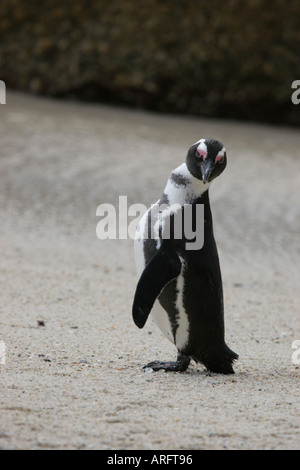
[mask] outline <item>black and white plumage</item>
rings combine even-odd
[[[222,173],[227,163],[226,150],[218,140],[208,138],[199,140],[189,148],[185,162],[171,173],[162,196],[143,216],[138,227],[135,240],[135,256],[137,268],[140,278],[137,286],[133,304],[133,320],[140,329],[144,326],[150,313],[153,319],[163,333],[176,347],[178,352],[177,361],[171,362],[154,361],[146,365],[153,370],[182,371],[187,369],[191,359],[204,364],[209,371],[221,373],[234,373],[232,363],[239,357],[225,344],[224,333],[224,316],[222,280],[217,249],[213,232],[213,226],[209,198],[209,188],[212,180]],[[174,236],[174,222],[176,215],[181,211],[183,216],[188,204],[193,207],[191,223],[195,229],[195,210],[198,204],[204,205],[204,242],[202,248],[195,250],[187,250],[185,234],[179,239]],[[166,239],[162,234],[169,224],[173,227]],[[174,203],[178,209],[173,211]]]

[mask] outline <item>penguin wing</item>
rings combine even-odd
[[[132,311],[134,323],[140,328],[143,328],[154,304],[160,293],[166,285],[180,274],[181,270],[181,262],[179,257],[172,245],[171,240],[163,240],[160,248],[158,251],[146,266],[138,282],[135,294]]]

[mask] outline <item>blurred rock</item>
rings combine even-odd
[[[124,104],[167,112],[177,112],[197,115],[246,119],[300,125],[300,107],[291,103],[291,83],[300,77],[299,52],[300,48],[299,5],[298,0],[274,0],[271,5],[267,0],[226,1],[216,0],[200,3],[189,0],[182,2],[168,2],[160,0],[137,1],[106,0],[86,2],[75,0],[49,0],[45,3],[40,1],[2,0],[0,6],[0,77],[8,87],[45,95]]]

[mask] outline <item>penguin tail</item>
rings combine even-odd
[[[211,372],[225,374],[234,374],[233,363],[240,357],[225,344],[222,350],[216,357],[207,358],[204,364],[207,369]]]

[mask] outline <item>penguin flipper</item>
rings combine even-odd
[[[180,259],[172,245],[171,240],[163,240],[160,248],[158,251],[146,266],[139,280],[136,290],[133,304],[132,313],[134,322],[139,328],[143,328],[155,302],[160,293],[166,285],[180,274],[181,270],[181,263]]]

